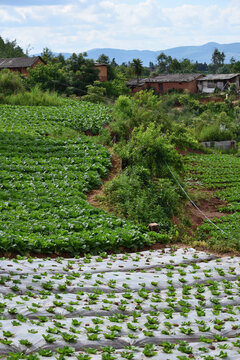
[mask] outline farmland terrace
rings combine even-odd
[[[189,248],[176,250],[170,249],[127,254],[87,256],[80,258],[35,259],[18,257],[14,260],[0,260],[1,282],[1,306],[0,353],[4,359],[129,359],[145,359],[150,358],[164,360],[178,359],[182,360],[193,359],[239,359],[240,338],[239,333],[240,322],[239,318],[240,306],[239,291],[240,257],[228,257],[221,259],[215,256]]]

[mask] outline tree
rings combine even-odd
[[[21,57],[26,56],[26,55],[21,47],[17,45],[16,40],[11,41],[7,39],[7,40],[4,41],[0,35],[0,58],[8,58]]]
[[[54,55],[52,51],[47,47],[43,48],[41,55],[42,59],[47,63],[53,59],[54,57]]]
[[[110,64],[110,60],[109,57],[104,54],[101,54],[96,61],[97,63],[102,64],[108,64],[106,65]]]
[[[175,58],[173,59],[172,60],[168,68],[168,72],[171,73],[177,73],[181,72],[181,63]]]
[[[132,64],[132,66],[134,70],[134,72],[138,79],[140,77],[143,71],[143,69],[142,60],[138,58],[139,59],[133,59]]]
[[[221,52],[216,48],[213,53],[212,56],[212,66],[213,64],[212,68],[214,73],[216,72],[218,68],[224,64],[225,56],[224,52]]]
[[[98,70],[94,66],[95,64],[93,60],[86,58],[88,53],[78,53],[80,54],[73,53],[71,57],[67,59],[65,68],[69,86],[68,85],[67,92],[70,96],[70,94],[85,95],[87,92],[87,85],[93,84],[95,80],[98,80]]]
[[[180,62],[180,64],[181,70],[179,70],[183,73],[193,73],[195,71],[195,67],[194,65],[189,59],[185,58]]]
[[[205,61],[205,63],[199,63],[196,61],[194,65],[194,67],[196,71],[201,73],[204,72],[208,72],[208,65]]]
[[[37,85],[44,91],[49,90],[53,91],[64,92],[66,88],[66,85],[67,81],[63,70],[60,65],[61,64],[56,64],[48,63],[48,64],[44,66],[44,65],[40,64],[33,68],[29,70],[29,76],[26,80],[26,82],[29,87],[33,87]]]
[[[172,61],[173,60],[171,56],[167,56],[162,52],[158,55],[157,59],[158,63],[158,72],[161,73],[167,73],[169,71],[169,67]]]
[[[117,67],[118,65],[115,60],[115,58],[113,58],[111,62],[111,64],[113,67]]]
[[[151,60],[149,63],[149,67],[151,71],[154,71],[155,70],[155,66],[153,62]]]
[[[231,67],[231,71],[234,73],[240,73],[240,61],[236,61]]]

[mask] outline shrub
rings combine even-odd
[[[177,205],[180,199],[180,195],[178,193],[176,188],[169,179],[160,179],[153,181],[151,175],[150,171],[142,166],[138,165],[126,169],[119,177],[115,179],[105,187],[104,192],[107,201],[117,214],[126,218],[145,225],[149,224],[151,222],[156,222],[160,224],[161,230],[168,231],[171,227],[171,219],[177,210]]]
[[[163,130],[165,131],[171,127],[172,119],[164,112],[161,99],[151,91],[141,91],[135,94],[132,98],[125,96],[120,96],[116,102],[113,109],[114,121],[110,125],[111,129],[116,135],[118,140],[129,139],[133,129],[142,125],[145,129],[150,123],[155,122],[162,125]]]
[[[204,126],[201,131],[199,137],[199,141],[216,141],[231,140],[232,138],[232,132],[229,130],[223,127],[219,126],[218,122],[207,126]]]
[[[139,164],[150,170],[152,176],[159,176],[164,177],[169,176],[169,172],[166,167],[167,165],[171,166],[177,171],[182,171],[182,163],[181,156],[178,154],[173,145],[171,145],[167,136],[162,133],[161,126],[154,124],[156,123],[151,123],[145,130],[143,125],[133,130],[132,136],[129,142],[127,143],[123,152],[128,163],[132,165],[135,164]]]
[[[50,106],[58,106],[63,105],[65,104],[65,100],[57,95],[58,94],[53,92],[51,93],[48,91],[44,92],[37,86],[35,86],[31,91],[27,91],[18,93],[15,95],[13,94],[4,98],[4,103],[12,105],[27,105],[31,106],[35,105],[37,106],[41,105]]]
[[[105,98],[106,93],[106,89],[100,86],[100,82],[95,80],[94,85],[87,85],[87,95],[82,96],[82,98],[80,99],[87,101],[95,103],[102,103],[106,102],[106,96]]]
[[[198,142],[196,138],[194,137],[186,126],[180,124],[174,123],[171,131],[169,134],[169,139],[171,143],[181,149],[187,149],[189,148],[194,149],[198,148]]]
[[[10,72],[10,70],[6,69],[4,69],[0,71],[0,92],[5,96],[6,96],[18,93],[24,91],[24,87],[22,79],[19,74],[14,72]]]

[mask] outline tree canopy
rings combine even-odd
[[[21,47],[18,45],[17,44],[16,40],[11,41],[7,39],[4,41],[2,37],[0,35],[0,58],[10,58],[21,57],[26,56],[26,55]]]

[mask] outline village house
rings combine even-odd
[[[135,93],[141,90],[150,89],[154,89],[155,93],[160,95],[166,93],[170,90],[182,90],[182,91],[186,90],[190,93],[193,94],[198,92],[197,80],[203,76],[195,73],[191,74],[183,73],[176,73],[174,74],[161,74],[155,77],[151,78],[137,79],[133,79],[127,82],[127,86],[131,89],[133,93]]]
[[[198,91],[204,93],[213,93],[217,88],[221,91],[225,91],[229,88],[232,83],[236,84],[237,89],[239,89],[240,83],[240,74],[236,73],[238,74],[210,74],[206,76],[199,79],[198,80]]]
[[[18,72],[25,75],[28,75],[28,68],[33,68],[39,64],[41,64],[45,65],[45,64],[44,60],[39,56],[35,56],[37,57],[28,57],[8,58],[0,58],[0,70],[3,69],[8,69],[12,71]]]
[[[94,68],[99,70],[99,75],[98,73],[99,79],[99,80],[103,82],[106,81],[107,81],[107,66],[106,64],[96,63],[95,62]]]

